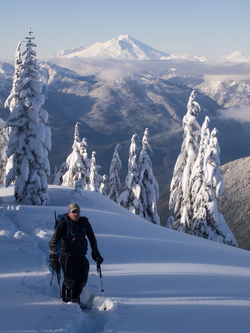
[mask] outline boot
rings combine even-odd
[[[80,296],[79,296],[75,298],[73,297],[71,297],[70,301],[74,303],[80,303]]]

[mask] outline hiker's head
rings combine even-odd
[[[80,217],[80,208],[78,204],[74,203],[73,203],[69,205],[68,214],[71,219],[71,220],[76,221],[78,221]]]

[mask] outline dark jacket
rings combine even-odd
[[[62,247],[63,253],[73,257],[82,257],[86,255],[88,247],[86,236],[87,236],[91,246],[92,252],[92,257],[96,257],[99,252],[98,251],[97,242],[92,228],[87,218],[81,216],[77,222],[71,220],[66,213],[66,216],[60,223],[56,229],[49,243],[50,256],[58,253],[58,252],[56,247],[61,238],[62,240]],[[68,223],[66,218],[69,220],[70,228],[68,227]]]

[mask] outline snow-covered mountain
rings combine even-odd
[[[205,77],[204,81],[199,85],[196,86],[196,89],[215,100],[218,104],[225,108],[239,106],[246,106],[250,104],[250,75],[211,75],[206,77]]]
[[[57,58],[64,57],[69,59],[74,58],[81,58],[104,59],[111,59],[134,60],[153,60],[166,59],[170,57],[170,55],[166,53],[158,51],[147,45],[133,38],[128,35],[121,35],[108,41],[103,43],[98,42],[93,45],[89,47],[81,47],[80,49],[66,50],[58,52],[56,55]]]
[[[0,279],[1,283],[0,322],[0,332],[42,333],[49,332],[78,333],[83,332],[90,333],[105,332],[162,333],[166,332],[177,333],[248,333],[250,325],[250,292],[249,288],[250,272],[250,252],[240,249],[195,237],[152,224],[131,213],[98,193],[86,191],[78,193],[71,188],[54,186],[49,186],[50,206],[30,206],[16,205],[14,201],[13,188],[0,187],[1,202],[0,207]],[[70,202],[77,202],[81,208],[81,213],[89,218],[97,238],[99,249],[104,259],[102,266],[102,276],[104,291],[104,300],[102,296],[100,279],[89,250],[87,256],[91,265],[88,283],[81,296],[82,302],[90,295],[94,297],[92,310],[82,312],[76,303],[63,304],[60,298],[56,275],[51,286],[51,274],[48,261],[48,243],[52,236],[54,224],[54,210],[59,214],[65,213]],[[103,312],[103,301],[108,309]]]
[[[223,190],[223,194],[218,201],[218,210],[223,213],[225,220],[229,222],[229,226],[235,236],[239,241],[239,247],[250,250],[250,241],[249,243],[250,235],[250,211],[249,207],[250,195],[250,156],[224,164],[220,167],[224,183]]]
[[[13,67],[11,64],[7,63],[1,63],[0,61],[0,117],[4,119],[9,115],[9,110],[5,109],[3,105],[12,88]]]

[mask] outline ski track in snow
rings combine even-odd
[[[19,212],[20,206],[13,206],[5,208],[1,208],[0,215],[2,229],[0,233],[6,240],[15,239],[20,242],[20,246],[18,250],[21,255],[30,255],[32,251],[33,259],[40,259],[43,263],[43,270],[12,272],[0,274],[0,281],[9,280],[16,281],[12,285],[16,293],[24,295],[23,302],[19,303],[17,307],[23,307],[24,312],[28,311],[32,313],[32,309],[37,307],[41,308],[46,307],[51,314],[46,316],[46,320],[38,324],[34,330],[30,330],[6,331],[6,333],[17,332],[64,332],[64,329],[57,329],[54,322],[60,322],[61,315],[66,322],[68,319],[69,331],[70,333],[72,328],[74,332],[79,332],[83,329],[91,332],[103,330],[106,320],[100,312],[104,311],[102,297],[95,296],[93,302],[93,310],[82,312],[76,304],[63,304],[58,298],[58,292],[53,285],[52,289],[48,287],[50,283],[51,275],[47,262],[48,258],[48,241],[51,237],[53,231],[43,230],[35,227],[40,224],[40,220],[33,220],[34,228],[30,229],[29,222],[26,226],[24,222],[28,216]],[[76,307],[77,317],[72,319],[69,315],[65,315],[68,306]],[[35,299],[41,292],[45,299],[52,298],[51,300],[27,302],[27,298]],[[0,306],[1,312],[3,317],[8,317],[5,309],[9,310],[9,306],[8,302],[3,302],[4,306]],[[110,311],[113,307],[113,303],[110,299],[105,299],[106,311]],[[85,300],[85,294],[89,296],[90,290],[86,288],[82,295],[82,299]],[[93,292],[97,291],[97,285],[92,285]],[[29,244],[27,249],[25,243],[25,238]],[[0,327],[0,333],[5,332]],[[56,313],[59,306],[59,314]],[[54,277],[54,285],[56,278]]]

